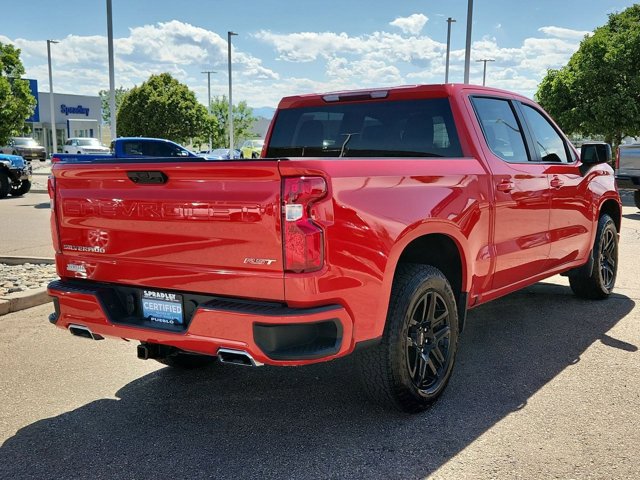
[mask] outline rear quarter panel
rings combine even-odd
[[[303,159],[280,162],[281,176],[318,175],[329,178],[329,194],[321,206],[320,217],[325,229],[325,265],[321,273],[285,274],[285,297],[289,306],[300,307],[336,303],[344,305],[356,322],[354,329],[354,342],[379,337],[383,331],[395,269],[401,253],[410,242],[429,233],[446,234],[456,242],[463,258],[463,284],[466,292],[474,285],[482,285],[490,272],[490,261],[488,244],[490,219],[489,201],[487,197],[488,179],[485,168],[476,158],[451,159]]]

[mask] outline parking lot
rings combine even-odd
[[[555,277],[470,312],[454,376],[442,399],[427,413],[412,416],[385,411],[367,402],[351,370],[351,359],[302,368],[247,368],[219,364],[200,371],[176,371],[153,362],[136,360],[134,343],[112,341],[90,342],[52,327],[47,321],[50,304],[0,317],[0,391],[4,392],[0,408],[0,478],[426,478],[638,478],[640,474],[640,353],[640,267],[637,254],[640,244],[640,214],[626,195],[620,249],[620,268],[615,295],[601,303],[574,298],[564,277]],[[48,244],[47,229],[28,225],[42,221],[43,195],[30,195],[11,208],[27,213],[16,216],[16,227],[2,233],[18,242],[26,230],[33,245]]]

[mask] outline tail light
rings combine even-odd
[[[615,165],[615,169],[616,171],[619,170],[620,160],[620,148],[618,147],[616,152]]]
[[[53,157],[52,155],[51,162],[52,164],[61,162],[61,158],[55,155]]]
[[[314,222],[313,205],[327,195],[327,183],[322,177],[292,177],[284,178],[283,189],[283,242],[285,265],[285,270],[298,273],[315,271],[322,268],[324,260],[324,234],[322,228]]]
[[[58,227],[56,203],[55,199],[56,195],[56,180],[54,176],[50,175],[47,181],[47,190],[50,198],[51,222],[51,232],[53,244],[57,252],[61,252],[59,239],[60,237]]]
[[[47,186],[47,190],[50,198],[52,202],[53,202],[55,195],[55,178],[52,174],[48,176]],[[53,205],[52,203],[52,207],[53,209]]]

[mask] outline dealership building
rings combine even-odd
[[[102,125],[101,100],[99,96],[88,96],[58,93],[54,93],[53,119],[57,135],[57,143],[59,151],[66,140],[73,137],[90,137],[102,139]],[[39,144],[45,147],[49,154],[52,150],[52,137],[50,100],[48,92],[38,92],[36,80],[29,80],[32,93],[38,102],[34,114],[26,121],[31,127],[33,136]]]

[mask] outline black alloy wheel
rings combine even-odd
[[[449,281],[440,270],[428,265],[404,264],[398,267],[394,279],[383,337],[377,345],[363,350],[356,355],[356,364],[360,372],[363,387],[372,399],[381,405],[412,413],[423,411],[433,404],[443,392],[452,374],[457,349],[458,331],[458,316],[455,297]]]
[[[617,233],[613,228],[604,230],[600,244],[600,257],[599,262],[600,273],[603,285],[606,290],[611,291],[615,283],[617,268]]]
[[[614,220],[607,214],[602,214],[598,222],[596,236],[592,252],[593,260],[585,265],[569,272],[568,276],[571,288],[576,296],[589,299],[605,299],[612,293],[617,276],[618,258],[618,233]]]
[[[406,354],[407,366],[410,378],[419,392],[427,396],[432,394],[439,389],[452,360],[450,345],[451,336],[450,313],[445,300],[435,291],[431,290],[424,293],[415,304],[408,320],[408,327],[406,341]]]

